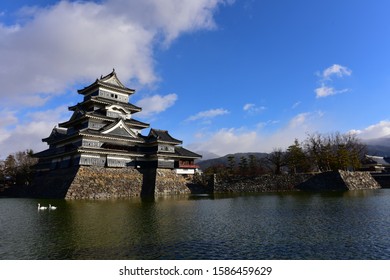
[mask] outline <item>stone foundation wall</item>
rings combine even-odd
[[[352,172],[339,170],[338,172],[349,190],[368,189],[377,189],[381,188],[380,184],[375,180],[369,172]]]
[[[174,170],[162,169],[157,169],[139,170],[132,168],[112,168],[93,166],[81,166],[79,167],[53,170],[36,176],[34,183],[30,191],[26,196],[73,199],[99,199],[120,198],[140,196],[157,196],[173,194],[186,194],[191,192],[188,186],[191,180],[191,177],[186,178],[181,175],[177,175]]]
[[[93,166],[81,166],[78,171],[65,196],[66,199],[101,199],[116,198],[140,196],[142,187],[143,177],[141,173],[137,170],[132,168],[109,168]]]
[[[247,177],[240,178],[238,177],[222,179],[217,176],[214,179],[214,193],[225,193],[232,192],[236,193],[259,192],[271,192],[288,191],[292,191],[296,190],[295,186],[309,179],[313,175],[305,174],[299,174],[295,175],[266,175],[247,178]]]
[[[25,196],[31,197],[48,198],[64,198],[68,191],[69,187],[73,182],[80,167],[76,166],[78,167],[74,167],[63,169],[59,169],[46,172],[36,174],[33,183],[30,187],[27,194]]]
[[[240,178],[222,179],[217,177],[219,176],[214,177],[214,193],[227,193],[231,192],[236,193],[259,192],[269,192],[292,191],[298,190],[315,191],[344,190],[375,189],[381,188],[377,181],[373,178],[369,172],[352,172],[340,170],[336,172],[326,172],[313,175],[312,174],[280,175],[266,175],[249,178]]]
[[[37,174],[33,185],[24,188],[13,196],[21,196],[74,199],[98,199],[121,198],[139,196],[156,196],[177,194],[202,193],[235,193],[292,191],[296,190],[319,191],[369,189],[382,188],[369,172],[349,172],[345,171],[327,172],[314,175],[307,174],[287,175],[266,175],[254,177],[242,177],[220,178],[215,175],[210,178],[206,178],[204,182],[196,183],[192,176],[185,177],[181,175],[177,175],[174,170],[160,169],[139,170],[131,168],[108,168],[93,166],[83,166],[71,168],[54,170],[43,174]]]
[[[156,172],[155,195],[160,196],[160,195],[177,194],[187,194],[191,192],[187,185],[191,182],[192,176],[187,177],[187,178],[181,175],[176,174],[175,170],[163,169],[157,169]]]

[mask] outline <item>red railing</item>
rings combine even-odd
[[[193,164],[179,164],[179,168],[186,168],[191,169],[189,168],[194,169],[200,168],[199,167],[199,165]]]

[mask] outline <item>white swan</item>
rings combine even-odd
[[[53,205],[49,204],[49,210],[54,210],[58,208],[55,206],[51,206]]]
[[[40,206],[40,203],[38,203],[38,210],[44,210],[48,208],[44,206]]]

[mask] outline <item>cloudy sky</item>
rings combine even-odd
[[[275,148],[286,147],[296,138],[303,140],[308,133],[354,132],[364,139],[380,137],[390,134],[389,98],[390,88],[390,2],[386,0],[296,0],[142,0],[59,1],[49,0],[4,0],[0,5],[0,159],[14,152],[30,148],[37,151],[47,148],[41,139],[48,136],[55,125],[70,118],[67,107],[83,100],[76,90],[86,86],[115,69],[120,80],[129,87],[137,90],[130,102],[144,108],[134,118],[151,124],[153,128],[168,129],[172,135],[184,141],[184,146],[197,151],[208,151],[221,155],[236,152],[268,152]]]

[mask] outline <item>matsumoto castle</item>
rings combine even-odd
[[[90,85],[77,92],[83,96],[83,101],[69,108],[73,113],[69,120],[58,124],[47,138],[41,139],[49,145],[48,149],[35,154],[38,159],[37,171],[45,171],[77,166],[94,166],[118,168],[124,167],[143,168],[154,168],[173,169],[178,174],[194,174],[198,167],[194,163],[195,159],[201,158],[201,156],[180,146],[182,141],[174,138],[165,130],[151,128],[149,134],[145,136],[141,134],[142,129],[149,128],[149,124],[134,119],[133,115],[143,109],[128,102],[130,97],[136,91],[126,87],[122,84],[113,70],[109,75],[100,78]]]

